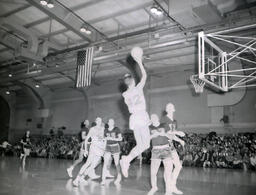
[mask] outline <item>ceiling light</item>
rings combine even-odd
[[[89,35],[92,33],[90,30],[86,30],[85,33]]]
[[[48,1],[47,6],[49,8],[54,8],[54,3],[52,1]]]
[[[7,76],[12,77],[13,75],[11,73]]]
[[[158,10],[154,13],[158,16],[159,16],[163,14],[162,10],[160,9],[156,9]]]
[[[156,14],[156,13],[158,10],[159,9],[155,6],[152,6],[150,9],[151,13]]]
[[[6,93],[8,95],[10,95],[10,91],[7,90]]]
[[[40,0],[40,4],[44,6],[45,6],[49,3],[45,0]]]
[[[150,8],[150,11],[151,13],[156,15],[159,16],[163,14],[162,8],[161,10],[158,6],[154,5]]]
[[[87,29],[85,27],[81,27],[80,30],[81,32],[86,33]]]
[[[92,34],[92,31],[88,29],[84,26],[83,25],[80,29],[80,32],[86,33],[88,35]]]
[[[35,87],[38,88],[41,86],[38,84],[36,84]]]

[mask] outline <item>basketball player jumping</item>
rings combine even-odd
[[[183,140],[176,136],[177,135],[182,137],[185,136],[185,133],[181,131],[177,131],[177,122],[174,118],[175,107],[174,106],[172,103],[167,103],[165,111],[166,111],[166,115],[162,118],[161,124],[165,124],[165,129],[169,129],[169,133],[170,135],[174,135],[171,140],[177,141],[178,142],[179,142],[183,147],[185,143]],[[174,148],[172,151],[173,163],[174,167],[172,175],[171,187],[171,191],[176,194],[183,194],[183,192],[176,188],[177,179],[182,168],[182,164],[179,157],[177,152],[173,145],[172,141],[170,143],[170,145]]]
[[[127,156],[122,156],[120,163],[122,171],[124,177],[128,177],[128,171],[130,164],[130,162],[144,151],[149,148],[150,144],[150,133],[149,128],[150,122],[148,114],[146,110],[146,103],[143,90],[146,82],[147,76],[145,69],[143,65],[142,60],[143,52],[141,48],[136,47],[131,50],[131,55],[138,65],[142,75],[140,82],[136,86],[135,79],[129,74],[124,75],[124,83],[128,88],[122,95],[130,113],[129,126],[132,131],[133,129],[134,136],[136,141],[136,145]]]

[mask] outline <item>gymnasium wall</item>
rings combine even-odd
[[[193,89],[188,80],[190,72],[177,72],[165,74],[164,76],[149,76],[147,84],[145,88],[145,94],[147,101],[149,113],[155,113],[161,116],[165,106],[168,102],[172,102],[176,107],[176,111],[175,116],[178,121],[180,130],[204,133],[211,131],[216,131],[220,133],[232,133],[240,131],[254,131],[256,128],[256,90],[248,90],[240,102],[235,105],[218,107],[208,107],[207,100],[207,94],[214,92],[207,90],[202,94],[198,95],[194,93]],[[120,91],[120,82],[117,78],[112,81],[105,81],[96,86],[91,87],[87,92],[88,99],[85,98],[81,92],[73,89],[64,89],[61,91],[54,92],[50,106],[50,112],[48,117],[44,119],[37,116],[37,104],[27,97],[17,98],[15,110],[15,129],[11,130],[12,139],[21,135],[28,128],[35,134],[41,133],[45,134],[49,133],[51,126],[56,128],[64,126],[67,128],[63,133],[77,133],[80,128],[80,122],[87,118],[92,122],[98,116],[102,117],[106,122],[108,118],[114,118],[118,126],[122,127],[122,129],[127,129],[129,116],[127,108],[123,101]],[[224,124],[220,120],[224,114],[229,116],[230,124]],[[38,128],[37,123],[43,123],[43,128]],[[32,117],[32,122],[27,123],[26,120]]]
[[[29,96],[21,96],[23,97],[18,97],[16,98],[15,107],[11,107],[12,110],[14,110],[13,115],[13,124],[10,125],[9,134],[9,139],[10,141],[15,140],[19,138],[24,134],[27,129],[32,129],[33,133],[38,134],[42,133],[36,126],[37,123],[40,119],[36,117],[37,106],[37,102],[33,101],[35,100]]]
[[[80,123],[85,120],[88,116],[88,102],[81,92],[75,90],[71,90],[65,91],[65,90],[58,93],[55,93],[51,104],[51,110],[50,115],[51,123],[51,127],[55,127],[55,129],[59,128],[60,127],[66,127],[66,130],[64,130],[64,133],[77,133],[80,128]]]

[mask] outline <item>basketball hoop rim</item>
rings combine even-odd
[[[200,79],[198,74],[193,74],[195,75],[191,75],[190,78],[191,83],[192,83],[196,93],[203,93],[203,90],[205,85],[205,81],[204,81],[201,79]]]

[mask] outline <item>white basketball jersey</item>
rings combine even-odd
[[[104,136],[104,129],[103,127],[99,127],[95,126],[96,127],[92,127],[90,131],[92,131],[91,134],[92,143],[95,142],[102,141]]]
[[[142,111],[146,111],[146,104],[143,89],[139,87],[135,87],[133,88],[128,90],[122,94],[125,102],[128,107],[129,112],[132,114],[137,113]]]

